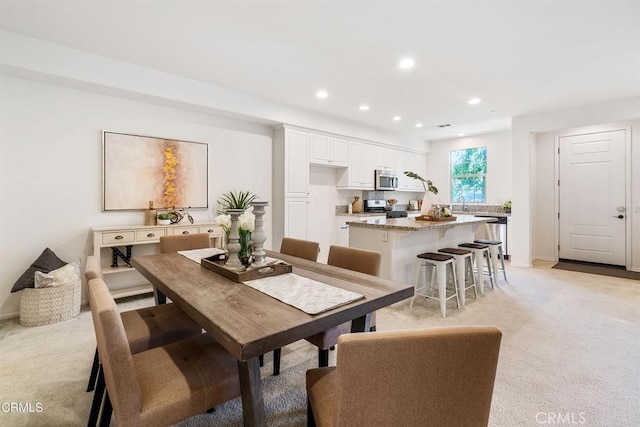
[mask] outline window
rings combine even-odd
[[[487,159],[486,147],[481,147],[450,151],[451,202],[461,202],[463,196],[465,203],[482,203],[486,202],[486,181]]]

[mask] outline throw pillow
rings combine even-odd
[[[34,280],[35,288],[42,288],[67,285],[77,283],[80,279],[80,273],[79,260],[73,263],[70,263],[60,268],[47,273],[43,273],[39,271],[35,271]]]
[[[46,248],[41,254],[20,277],[13,286],[11,292],[17,292],[25,288],[34,288],[34,278],[36,270],[46,273],[50,272],[66,265],[67,263],[57,257],[51,249]]]

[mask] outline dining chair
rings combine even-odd
[[[495,327],[481,326],[460,326],[431,329],[381,332],[373,334],[345,334],[340,337],[336,367],[310,369],[306,374],[306,386],[308,401],[308,426],[380,426],[399,425],[412,427],[445,426],[458,426],[479,427],[488,425],[502,332]]]
[[[381,263],[381,255],[379,252],[356,248],[333,245],[331,245],[329,251],[327,264],[333,266],[345,269],[375,276],[379,276]],[[318,355],[319,367],[323,367],[328,366],[329,349],[337,345],[339,335],[351,332],[351,321],[349,321],[312,336],[306,338],[307,341],[318,347]],[[375,311],[371,315],[370,331],[375,329]]]
[[[184,234],[165,236],[160,237],[159,241],[160,245],[159,250],[160,253],[170,253],[187,250],[207,248],[211,247],[211,238],[209,233],[197,233],[193,234]]]
[[[109,425],[112,410],[118,426],[167,426],[205,411],[240,395],[237,359],[207,334],[201,334],[172,343],[137,353],[132,352],[125,327],[115,302],[103,280],[93,278],[89,284],[91,290],[89,294],[95,332],[107,390],[102,418],[104,425]]]
[[[320,246],[318,242],[292,238],[284,237],[281,242],[280,253],[297,257],[316,262],[320,251]],[[281,347],[273,351],[273,375],[279,375],[280,371],[281,353]],[[261,356],[261,365],[262,367],[263,360]]]
[[[172,343],[190,337],[202,334],[202,328],[176,306],[171,303],[162,305],[143,308],[124,312],[120,314],[130,349],[133,354],[156,347]],[[104,377],[102,371],[98,349],[96,348],[89,380],[87,388],[87,392],[95,390],[89,421],[89,425],[96,425],[104,392]],[[95,279],[103,280],[102,270],[97,257],[92,255],[87,257],[85,272],[88,294],[92,293],[91,281]]]

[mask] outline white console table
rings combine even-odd
[[[114,247],[124,255],[129,251],[132,256],[159,253],[159,237],[182,234],[210,233],[213,247],[223,248],[223,229],[214,223],[181,224],[145,226],[141,225],[97,227],[92,227],[93,239],[93,253],[100,261],[105,280],[114,298],[120,298],[153,292],[153,286],[119,256],[114,256]],[[117,266],[112,266],[115,259]]]

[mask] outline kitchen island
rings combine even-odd
[[[404,218],[380,220],[376,222],[365,220],[348,222],[349,228],[349,246],[359,248],[377,251],[382,254],[381,277],[404,283],[414,284],[415,280],[417,255],[426,252],[437,252],[439,248],[451,247],[456,248],[460,243],[473,242],[475,233],[478,228],[488,222],[494,222],[495,218],[476,217],[472,215],[457,215],[454,221],[418,221],[413,218]]]

